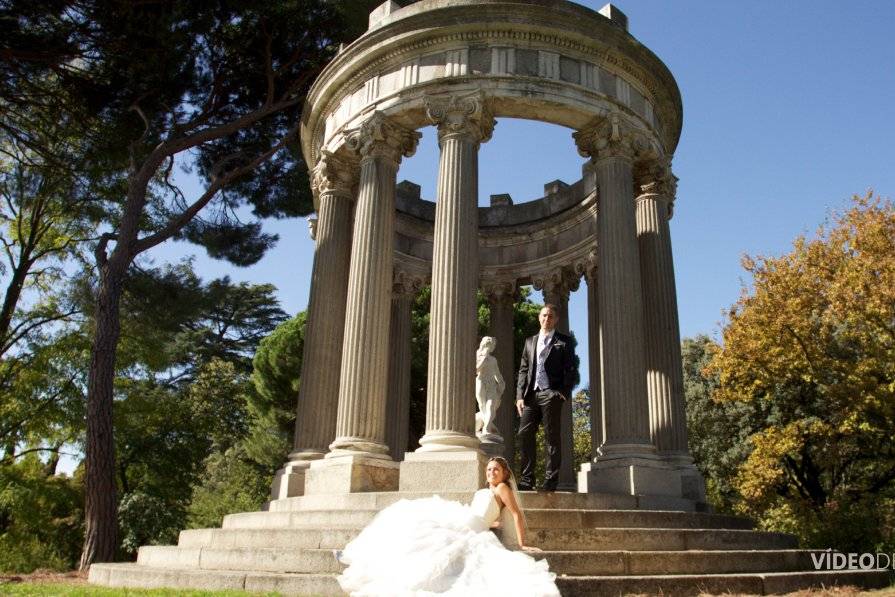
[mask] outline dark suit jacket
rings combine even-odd
[[[547,356],[545,363],[545,368],[551,389],[561,392],[567,399],[571,399],[571,393],[575,379],[575,361],[571,338],[554,330]],[[526,339],[525,346],[522,355],[517,380],[516,398],[525,400],[530,393],[534,390],[536,375],[537,358],[535,353],[539,335],[535,335]]]

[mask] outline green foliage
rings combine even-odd
[[[225,515],[237,512],[257,511],[268,498],[270,489],[270,471],[248,456],[243,445],[233,447],[222,453],[215,453],[206,458],[204,471],[199,481],[194,487],[191,501],[188,509],[187,528],[206,528],[219,526]]]
[[[306,327],[306,313],[302,312],[282,323],[260,342],[253,361],[254,370],[252,376],[255,391],[248,394],[248,407],[252,423],[246,446],[252,458],[274,468],[280,465],[293,444],[295,413],[304,346],[304,335]]]
[[[593,456],[590,413],[591,405],[590,389],[586,388],[574,393],[572,400],[574,469],[577,473],[583,463],[590,462]]]
[[[80,481],[65,477],[47,476],[45,467],[32,453],[12,465],[0,466],[0,571],[7,572],[27,573],[39,568],[48,568],[61,570],[72,569],[77,559],[83,538],[81,522],[83,507],[82,487]]]
[[[121,548],[127,558],[132,559],[141,545],[166,544],[175,544],[179,529],[183,526],[183,517],[181,513],[172,511],[163,499],[140,491],[124,494],[118,505],[118,516]]]
[[[762,402],[718,401],[713,397],[718,387],[718,376],[707,369],[714,355],[720,348],[712,339],[704,335],[693,338],[685,338],[682,342],[683,375],[687,422],[689,450],[706,481],[707,498],[718,512],[733,513],[741,495],[733,485],[739,468],[751,451],[750,436],[762,427],[769,415],[768,405]]]

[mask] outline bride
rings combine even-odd
[[[338,579],[342,589],[354,596],[411,596],[448,595],[452,596],[499,595],[558,597],[559,593],[545,560],[536,561],[521,551],[507,551],[490,529],[501,526],[508,543],[517,545],[520,550],[537,551],[525,544],[525,525],[512,472],[504,458],[494,457],[489,460],[486,470],[487,487],[476,492],[469,506],[435,497],[413,500],[401,500],[383,510],[342,552],[340,562],[350,565]]]

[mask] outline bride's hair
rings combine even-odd
[[[527,527],[527,523],[521,501],[515,476],[507,460],[503,457],[498,456],[494,456],[490,458],[488,462],[497,462],[504,471],[505,475],[504,480],[510,488],[522,514],[523,522]]]

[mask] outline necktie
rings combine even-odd
[[[538,355],[536,378],[536,387],[540,389],[549,389],[549,380],[544,366],[549,347],[549,339],[545,338],[541,349]]]

